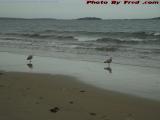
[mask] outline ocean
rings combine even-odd
[[[156,68],[160,69],[160,20],[156,19],[136,20],[99,20],[66,20],[44,19],[11,19],[0,19],[0,52],[7,52],[24,54],[28,55],[31,54],[39,56],[47,56],[57,58],[71,59],[88,61],[97,62],[103,62],[107,58],[111,56],[114,64],[120,64],[133,66],[148,67]]]

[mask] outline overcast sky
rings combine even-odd
[[[118,5],[109,5],[111,4],[105,5],[87,5],[85,1],[87,0],[0,0],[0,17],[11,17],[30,18],[55,18],[70,19],[82,17],[98,17],[106,19],[110,19],[137,18],[146,18],[159,17],[160,15],[160,4],[158,5],[126,5],[122,4]],[[160,3],[160,0],[156,0],[159,1]],[[112,0],[107,0],[110,1]],[[149,0],[152,1],[154,0]]]

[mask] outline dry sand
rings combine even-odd
[[[154,101],[136,97],[122,94],[109,91],[103,90],[81,83],[73,77],[60,75],[36,74],[27,73],[5,72],[1,72],[0,77],[0,120],[160,120],[160,101]]]

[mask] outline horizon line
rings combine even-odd
[[[155,17],[145,18],[107,18],[103,19],[105,18],[95,17],[84,17],[70,18],[55,18],[49,17],[39,18],[41,17],[34,18],[30,17],[32,18],[24,17],[0,17],[0,19],[27,19],[25,20],[29,19],[27,20],[34,19],[48,19],[61,20],[76,20],[82,18],[100,18],[102,20],[122,20],[127,19],[125,20],[129,19],[127,20],[131,19],[135,19],[136,20],[137,19],[142,20],[147,19],[151,19],[160,18],[160,15],[159,17]]]

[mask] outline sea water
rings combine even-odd
[[[90,61],[103,62],[107,58],[112,57],[115,64],[135,65],[147,67],[160,68],[160,20],[156,19],[134,20],[67,20],[45,19],[12,19],[7,18],[3,19],[0,19],[0,51],[20,53],[27,54],[32,54],[42,56],[46,56],[69,59],[73,59]]]

